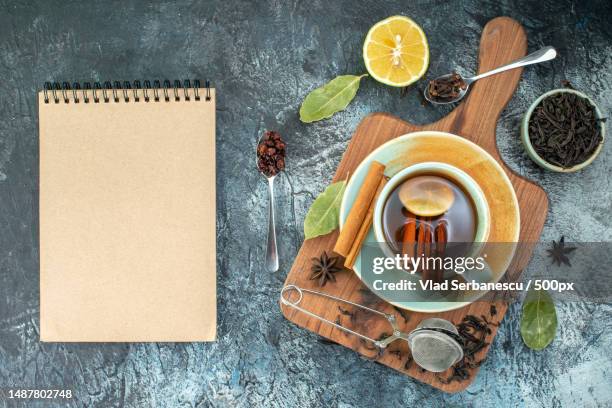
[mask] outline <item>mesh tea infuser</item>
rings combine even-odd
[[[414,361],[424,369],[434,372],[442,372],[454,365],[463,358],[463,349],[461,345],[461,339],[455,326],[449,321],[438,318],[432,318],[421,321],[417,327],[409,333],[402,332],[397,323],[395,316],[343,299],[321,292],[303,288],[293,285],[287,285],[281,291],[280,300],[282,304],[295,309],[307,315],[372,343],[376,346],[383,349],[396,340],[403,340],[407,342],[411,350]],[[387,320],[393,331],[391,335],[377,340],[364,335],[318,315],[299,306],[305,294],[323,297],[341,303],[348,304],[379,316]],[[296,300],[289,300],[290,292],[295,292],[297,296]]]

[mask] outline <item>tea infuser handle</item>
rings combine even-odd
[[[293,308],[309,316],[331,325],[341,330],[373,343],[378,347],[384,348],[389,344],[399,338],[405,339],[408,337],[400,332],[396,322],[395,316],[381,312],[377,310],[343,299],[321,292],[302,288],[291,284],[284,287],[281,291],[280,300],[282,304]],[[374,339],[343,326],[298,306],[303,299],[304,293],[306,293],[327,298],[339,302],[351,305],[363,309],[381,316],[385,318],[393,328],[393,334],[385,338],[378,340]],[[298,298],[292,302],[285,294],[292,291],[298,292]]]
[[[294,285],[286,285],[281,291],[281,297],[280,299],[282,303],[288,306],[294,307],[298,305],[301,301],[303,298],[303,293],[302,289]],[[299,295],[297,300],[293,302],[288,299],[284,297],[285,292],[292,291],[295,290],[298,294]]]

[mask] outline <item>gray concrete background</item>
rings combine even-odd
[[[116,407],[305,406],[611,406],[612,309],[609,304],[571,303],[558,304],[559,328],[554,343],[542,352],[532,352],[522,344],[519,331],[520,305],[512,305],[477,379],[463,394],[446,395],[337,346],[326,345],[284,320],[277,307],[278,292],[303,238],[302,221],[314,197],[327,185],[360,118],[373,111],[387,111],[420,124],[442,117],[444,110],[422,106],[414,88],[401,100],[399,91],[366,79],[350,108],[326,121],[309,125],[301,124],[296,113],[306,93],[339,74],[365,72],[360,52],[366,30],[379,19],[399,13],[413,17],[427,32],[431,49],[430,76],[456,69],[464,73],[475,71],[478,41],[482,27],[492,17],[506,14],[519,20],[527,29],[530,51],[549,44],[556,46],[561,56],[553,63],[526,69],[518,90],[497,125],[500,153],[513,169],[541,183],[550,196],[550,210],[542,238],[548,242],[563,234],[574,241],[611,241],[611,143],[606,145],[600,157],[585,171],[572,175],[550,174],[539,169],[525,156],[518,138],[519,119],[531,101],[566,78],[594,98],[606,114],[612,109],[612,9],[610,1],[347,1],[181,1],[151,2],[131,0],[109,2],[49,1],[13,2],[0,0],[0,387],[69,387],[77,397],[66,403],[20,404],[24,406]],[[211,344],[44,344],[38,342],[37,131],[36,92],[46,80],[72,81],[210,77],[218,91],[217,163],[218,169],[218,291],[219,341]],[[280,130],[289,144],[288,170],[277,183],[281,268],[277,274],[263,270],[266,185],[255,170],[252,150],[259,134],[266,128]],[[0,407],[19,405],[0,399]]]

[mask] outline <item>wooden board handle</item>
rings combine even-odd
[[[473,84],[467,97],[457,108],[438,122],[425,127],[429,129],[450,128],[450,132],[467,137],[474,141],[496,157],[498,157],[494,136],[497,121],[502,111],[511,98],[517,87],[522,73],[522,67],[479,80]],[[519,23],[508,17],[499,17],[490,21],[485,25],[481,38],[479,53],[479,64],[478,73],[482,73],[509,63],[526,55],[527,45],[527,38],[523,28]]]

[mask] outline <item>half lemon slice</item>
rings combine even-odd
[[[378,81],[391,86],[404,87],[413,83],[424,75],[429,63],[429,49],[426,37],[421,27],[408,17],[402,16],[393,16],[379,22],[370,29],[366,37],[363,48],[363,56],[366,67],[372,77]]]
[[[418,176],[404,182],[401,186],[399,192],[399,198],[406,209],[417,216],[432,217],[438,216],[446,212],[452,205],[455,199],[454,193],[448,182],[441,177],[433,176]]]

